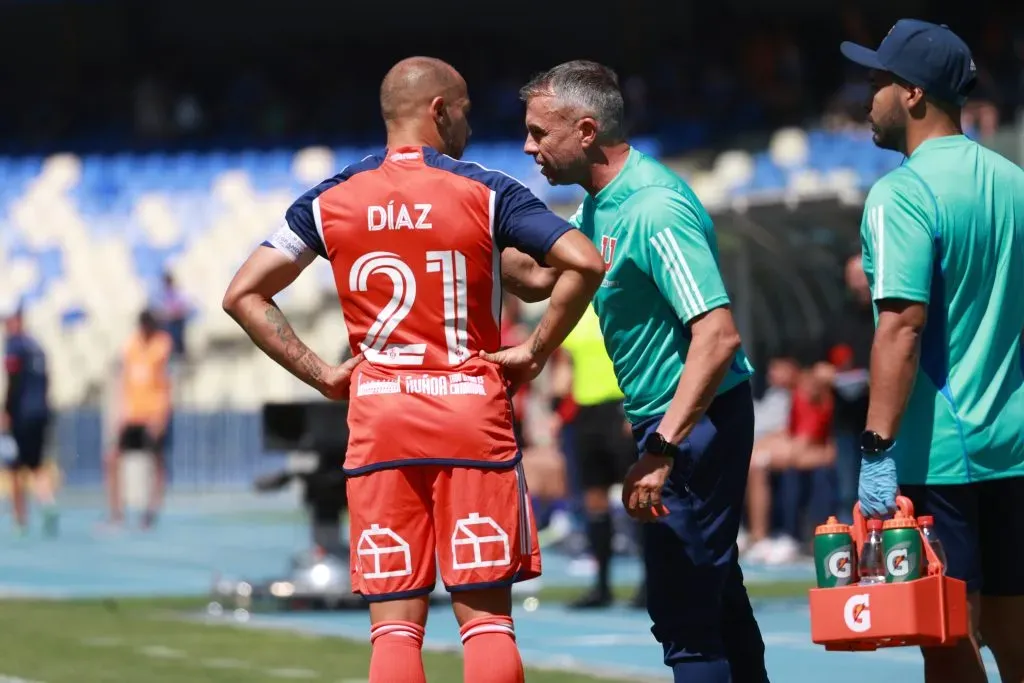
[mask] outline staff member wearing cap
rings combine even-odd
[[[975,81],[975,66],[968,46],[947,27],[914,20],[900,20],[875,50],[845,42],[840,49],[847,58],[870,69],[873,95],[869,116],[876,145],[906,154],[906,162],[880,179],[868,194],[861,230],[863,260],[877,314],[870,364],[870,396],[866,427],[861,439],[860,503],[866,515],[881,517],[894,512],[897,490],[911,498],[918,515],[932,515],[948,559],[947,574],[967,582],[973,633],[979,631],[996,658],[1003,683],[1024,681],[1024,544],[1024,377],[1021,336],[1024,329],[1024,170],[963,136],[960,111]],[[926,682],[984,683],[987,679],[974,638],[950,648],[924,648]]]

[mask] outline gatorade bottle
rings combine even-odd
[[[934,529],[934,520],[933,516],[922,516],[918,518],[918,524],[926,541],[932,548],[942,565],[942,573],[945,573],[947,561],[943,546]]]
[[[920,534],[918,530],[916,521],[911,517],[897,517],[884,523],[882,536],[885,555],[886,583],[895,583],[915,580],[922,575],[921,566],[921,561],[923,554]]]
[[[872,519],[867,521],[867,536],[864,542],[859,562],[860,585],[867,585],[884,583],[886,579],[885,561],[883,549],[882,530],[882,520]]]
[[[839,523],[835,516],[830,516],[825,524],[816,527],[813,545],[818,588],[827,588],[849,585],[857,581],[855,550],[850,526]]]

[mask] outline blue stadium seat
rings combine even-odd
[[[294,198],[308,189],[311,183],[299,179],[291,172],[297,149],[279,147],[270,149],[238,151],[215,149],[203,152],[90,154],[83,156],[80,182],[67,195],[92,236],[118,236],[131,246],[132,270],[145,281],[158,277],[169,260],[211,228],[228,209],[211,194],[212,187],[219,175],[229,170],[245,170],[256,193],[283,192]],[[0,156],[0,242],[9,257],[35,260],[40,274],[39,281],[26,296],[39,297],[52,282],[65,276],[64,264],[59,249],[35,250],[25,247],[23,234],[10,223],[11,206],[23,199],[26,187],[39,174],[44,160],[40,157]],[[853,132],[807,131],[809,150],[808,168],[824,173],[843,168],[854,171],[864,189],[903,160],[900,154],[875,148],[867,131]],[[472,142],[465,158],[516,177],[546,202],[571,205],[582,200],[583,192],[577,187],[550,187],[531,158],[523,153],[521,140],[501,142]],[[165,195],[174,221],[180,230],[179,243],[170,248],[154,248],[134,214],[139,196],[155,191]],[[789,177],[764,152],[754,155],[753,175],[749,182],[735,191],[737,195],[783,190]],[[330,175],[380,149],[376,146],[340,146],[331,150],[334,156]],[[635,148],[657,157],[663,150],[657,139],[634,139]],[[69,310],[68,325],[79,321]],[[325,269],[322,277],[331,277]]]

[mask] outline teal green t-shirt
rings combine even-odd
[[[902,165],[879,180],[868,194],[861,229],[863,263],[875,300],[896,299],[927,303],[927,323],[922,335],[920,360],[915,382],[893,451],[901,484],[956,484],[1024,475],[1024,379],[1021,338],[1024,327],[1024,171],[1006,159],[961,135],[926,140]]]
[[[587,195],[570,222],[591,238],[603,255],[606,266],[606,276],[593,302],[624,399],[627,418],[634,423],[664,413],[676,390],[692,337],[686,324],[703,313],[730,303],[719,269],[717,245],[711,218],[687,184],[667,167],[632,148],[625,165],[612,182],[594,196]],[[717,392],[721,393],[742,383],[754,372],[751,364],[741,349]]]

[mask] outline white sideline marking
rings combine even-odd
[[[308,669],[296,668],[265,669],[264,673],[270,677],[286,679],[314,679],[320,677],[319,673]],[[139,647],[138,652],[148,657],[160,659],[181,659],[189,656],[186,652],[158,645]],[[250,664],[242,660],[227,658],[202,659],[199,663],[205,668],[222,670],[229,669],[243,670],[252,668]],[[95,647],[116,647],[125,645],[124,639],[113,637],[95,637],[80,640],[84,645]],[[40,682],[0,676],[0,683],[38,683]],[[369,683],[364,680],[357,683]]]
[[[118,637],[93,637],[80,640],[84,645],[94,647],[111,647],[123,644],[123,639]]]
[[[23,678],[0,675],[0,683],[40,683],[39,681],[35,681]]]
[[[303,679],[318,678],[319,674],[312,670],[296,668],[279,668],[277,669],[271,669],[264,671],[268,676],[280,678],[293,679]]]
[[[170,659],[177,659],[184,658],[187,654],[181,651],[158,645],[146,646],[138,649],[139,652],[145,655],[153,658]]]
[[[225,658],[217,658],[215,659],[204,659],[201,662],[204,667],[215,669],[249,669],[249,664],[241,660]]]

